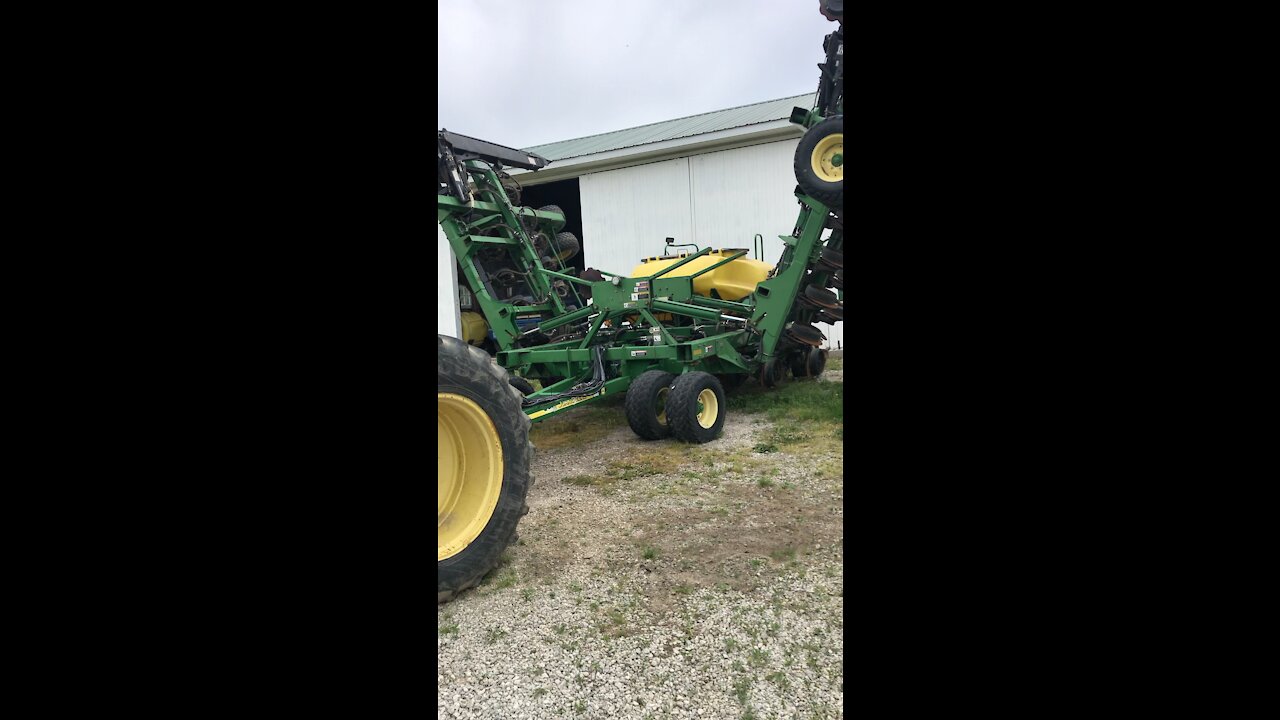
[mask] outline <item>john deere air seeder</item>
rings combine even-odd
[[[645,440],[669,437],[700,444],[717,438],[726,418],[725,390],[751,377],[772,388],[787,376],[814,377],[824,371],[823,335],[812,323],[843,321],[843,42],[842,27],[825,38],[822,78],[815,108],[796,108],[790,120],[806,128],[794,158],[799,216],[774,267],[747,257],[747,250],[702,248],[645,259],[627,276],[591,269],[576,274],[567,263],[581,250],[580,240],[564,230],[565,214],[554,205],[536,209],[520,205],[519,185],[502,171],[506,166],[536,171],[549,163],[543,157],[442,130],[438,134],[438,219],[457,258],[463,289],[463,340],[438,336],[438,603],[479,582],[511,542],[531,483],[529,425],[552,415],[610,394],[625,393],[625,412],[631,428]],[[841,20],[842,2],[821,0],[821,12],[832,21]]]
[[[438,137],[439,178],[438,219],[456,255],[471,301],[464,317],[464,335],[470,344],[488,346],[524,395],[522,408],[533,422],[612,393],[626,393],[625,410],[631,428],[645,440],[673,436],[686,442],[705,443],[718,436],[725,418],[724,386],[735,386],[750,376],[772,388],[790,373],[800,378],[821,374],[825,361],[824,336],[812,323],[843,321],[843,305],[835,290],[843,290],[843,227],[840,214],[814,195],[836,205],[842,192],[842,137],[839,117],[825,118],[816,110],[797,110],[796,120],[830,130],[822,137],[802,138],[801,149],[808,147],[796,194],[801,211],[779,262],[773,267],[746,257],[749,251],[703,248],[680,254],[646,259],[628,276],[593,269],[575,274],[565,263],[581,248],[577,237],[563,231],[565,216],[556,206],[533,209],[513,202],[514,186],[502,167],[541,168],[549,161],[531,154],[441,130]]]

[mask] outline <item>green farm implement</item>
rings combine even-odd
[[[589,268],[579,273],[568,263],[582,250],[579,239],[565,230],[566,218],[560,207],[522,207],[519,186],[503,168],[542,169],[550,161],[537,155],[443,130],[438,133],[438,221],[455,255],[461,280],[462,339],[438,335],[438,567],[438,604],[478,584],[514,539],[532,478],[531,423],[605,396],[625,393],[624,409],[631,428],[643,439],[675,438],[701,444],[718,438],[726,417],[725,391],[752,377],[770,389],[790,376],[817,377],[825,367],[824,336],[814,324],[843,321],[843,27],[825,37],[822,76],[814,108],[795,108],[790,120],[806,129],[795,154],[797,219],[774,266],[746,257],[748,250],[699,248],[679,254],[671,237],[665,255],[646,259],[626,276]],[[842,19],[842,0],[820,0],[821,14],[833,21]]]
[[[533,422],[607,395],[626,392],[626,414],[634,432],[649,440],[672,435],[686,442],[706,442],[717,437],[725,419],[725,390],[750,377],[771,388],[788,376],[811,377],[820,374],[825,363],[824,336],[813,323],[843,321],[843,236],[842,29],[826,37],[822,79],[814,109],[795,108],[791,120],[807,129],[796,152],[798,218],[775,267],[745,258],[749,251],[707,249],[655,258],[634,277],[591,269],[577,274],[566,262],[581,250],[580,240],[563,230],[565,218],[559,207],[521,207],[518,188],[503,168],[541,169],[550,161],[533,154],[443,130],[438,133],[438,220],[456,256],[468,295],[463,339],[489,351],[523,394],[522,409]],[[733,277],[738,284],[721,284],[720,278]],[[743,287],[741,278],[754,276],[754,282]]]

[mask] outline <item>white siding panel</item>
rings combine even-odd
[[[438,281],[437,290],[438,304],[438,333],[461,339],[461,331],[459,307],[456,262],[443,228],[437,225],[438,235]]]
[[[584,258],[586,266],[624,275],[629,274],[642,258],[663,254],[664,237],[674,237],[678,243],[693,242],[688,158],[681,158],[662,162],[581,176],[579,180],[583,230]]]
[[[764,260],[772,264],[780,256],[784,246],[777,236],[790,234],[794,227],[799,208],[794,196],[795,180],[791,162],[799,140],[782,141],[695,156],[689,159],[692,165],[693,210],[697,242],[703,246],[751,248],[754,235],[758,233],[764,237]]]
[[[678,242],[692,242],[701,246],[751,248],[755,233],[764,236],[764,261],[773,264],[785,248],[778,236],[791,234],[800,209],[794,195],[795,182],[793,160],[798,138],[585,175],[579,178],[586,266],[626,275],[644,257],[662,254],[665,237],[676,237]],[[833,349],[843,344],[843,323],[819,326]]]
[[[764,261],[773,264],[781,255],[784,245],[778,236],[791,234],[798,216],[799,205],[794,196],[795,180],[793,165],[794,155],[799,139],[768,143],[691,157],[694,226],[698,244],[702,246],[752,248],[754,235],[758,233],[764,237]],[[818,324],[819,328],[827,338],[831,348],[838,348],[843,341],[843,322],[834,325]]]

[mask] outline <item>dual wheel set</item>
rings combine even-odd
[[[642,439],[655,440],[673,437],[684,442],[700,444],[709,442],[717,438],[723,429],[727,407],[723,383],[714,375],[699,370],[677,376],[661,370],[650,370],[641,374],[627,389],[624,406],[625,414],[632,430]]]

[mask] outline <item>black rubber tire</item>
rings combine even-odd
[[[509,379],[511,386],[517,389],[522,395],[527,396],[532,394],[536,391],[532,384],[526,379],[522,377],[514,375],[511,375]]]
[[[722,386],[726,392],[731,392],[742,386],[748,378],[747,373],[734,373],[730,374],[717,374],[716,376],[720,381]]]
[[[567,217],[562,209],[556,205],[546,205],[537,209],[541,212],[553,212],[565,217],[567,223]],[[555,224],[557,228],[563,227],[563,223]]]
[[[658,440],[671,436],[671,428],[669,422],[664,422],[658,417],[664,409],[660,400],[663,391],[668,391],[667,398],[669,402],[669,392],[675,376],[670,373],[659,370],[650,370],[643,373],[628,387],[624,402],[624,411],[629,425],[636,435],[646,440]]]
[[[556,235],[555,242],[557,253],[561,262],[566,262],[572,259],[580,252],[581,246],[580,242],[576,236],[569,232],[561,232]]]
[[[809,352],[806,364],[806,377],[817,378],[821,376],[825,368],[827,356],[827,351],[820,348],[814,348]]]
[[[727,406],[725,393],[720,381],[713,375],[699,370],[678,376],[672,386],[666,405],[667,413],[673,436],[677,439],[687,443],[702,444],[716,439],[722,431],[727,413]],[[702,426],[698,419],[698,398],[703,391],[709,389],[714,393],[718,408],[717,416],[712,426],[708,428]]]
[[[807,362],[808,357],[807,353],[799,353],[792,356],[787,363],[793,378],[800,379],[808,377]]]
[[[504,172],[499,173],[499,179],[511,205],[515,207],[520,207],[521,194],[522,188],[516,180]]]
[[[843,134],[843,115],[837,115],[825,119],[809,129],[798,144],[794,160],[794,168],[797,181],[804,193],[830,207],[840,208],[843,203],[843,180],[832,182],[822,180],[814,172],[811,158],[820,141],[833,134]]]
[[[521,395],[508,381],[508,374],[481,350],[452,337],[438,336],[438,393],[451,393],[465,396],[479,405],[493,423],[501,443],[503,455],[503,472],[502,485],[493,515],[478,537],[461,552],[437,564],[438,603],[448,602],[463,591],[476,585],[499,563],[502,554],[514,539],[519,519],[529,511],[526,501],[528,491],[533,482],[531,474],[533,447],[528,438],[530,421],[521,409]]]
[[[766,388],[774,388],[779,386],[785,382],[787,369],[784,363],[780,362],[777,357],[768,361],[762,366],[758,372],[757,378],[761,385]]]

